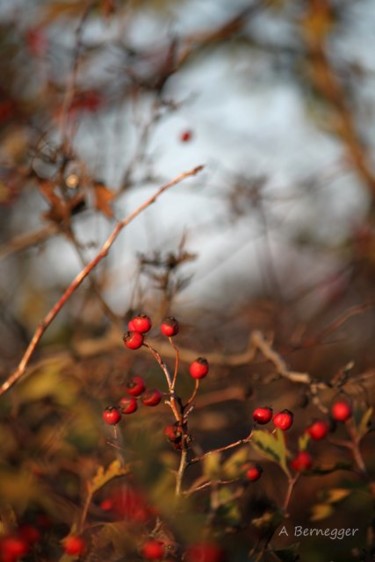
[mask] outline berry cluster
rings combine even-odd
[[[117,406],[110,406],[106,407],[103,413],[103,420],[109,425],[117,425],[120,421],[123,415],[127,415],[132,414],[138,410],[138,402],[141,401],[144,406],[153,407],[157,406],[161,401],[164,395],[157,389],[146,389],[146,385],[144,379],[139,376],[134,376],[128,383],[126,389],[127,394],[120,399]]]

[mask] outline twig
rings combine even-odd
[[[153,203],[167,190],[189,177],[194,176],[202,170],[204,166],[198,166],[187,172],[182,173],[172,180],[161,187],[154,195],[149,198],[131,213],[117,224],[103,245],[99,252],[81,271],[75,278],[60,298],[50,310],[41,322],[35,331],[31,341],[24,354],[17,368],[0,387],[0,396],[6,392],[22,377],[29,362],[41,338],[48,327],[72,295],[90,273],[108,254],[111,247],[124,227],[134,220],[138,215]]]
[[[252,437],[252,430],[249,435],[245,438],[241,439],[222,447],[215,449],[209,451],[201,455],[194,458],[189,461],[189,465],[202,461],[203,459],[212,454],[213,454],[226,451],[244,444],[249,443]]]

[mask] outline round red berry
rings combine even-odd
[[[169,318],[164,319],[160,327],[160,330],[163,335],[168,337],[172,337],[179,333],[179,324],[177,320],[173,317],[167,317]]]
[[[246,469],[245,476],[248,481],[252,481],[253,482],[259,480],[263,472],[263,468],[258,465],[254,465]]]
[[[1,560],[12,562],[16,562],[27,553],[29,549],[29,545],[27,541],[23,537],[11,536],[6,536],[2,538],[0,547],[1,549]]]
[[[32,525],[28,524],[24,524],[19,527],[18,533],[29,545],[33,545],[39,541],[41,537],[41,533],[40,532],[37,528]]]
[[[142,400],[143,404],[146,406],[156,406],[161,402],[162,398],[162,394],[158,389],[154,389],[147,392],[143,395]]]
[[[224,562],[225,558],[224,552],[221,547],[215,544],[211,543],[198,543],[188,547],[186,550],[185,561],[188,562]]]
[[[118,408],[116,407],[108,406],[103,412],[102,416],[105,423],[109,425],[117,425],[121,419],[121,414]]]
[[[138,376],[135,376],[128,382],[127,387],[127,392],[130,396],[135,397],[137,397],[141,395],[145,390],[146,386],[144,381],[142,377]]]
[[[104,511],[108,512],[112,510],[113,508],[114,503],[112,499],[108,498],[105,499],[100,502],[100,508]]]
[[[278,413],[273,416],[273,422],[275,426],[276,427],[284,431],[289,429],[292,425],[293,421],[293,414],[290,410],[285,409],[284,410]]]
[[[174,425],[167,425],[164,429],[164,434],[169,440],[170,441],[174,443],[178,443],[181,442],[182,438],[182,432],[181,428],[177,425],[176,424]]]
[[[331,414],[332,418],[336,421],[343,422],[347,421],[351,416],[352,414],[352,410],[351,406],[347,401],[341,400],[332,404],[331,409]]]
[[[253,412],[252,416],[254,421],[259,424],[264,425],[262,424],[267,424],[272,418],[273,412],[272,408],[268,407],[257,407]]]
[[[148,560],[159,560],[163,559],[165,552],[165,547],[163,542],[154,539],[150,539],[144,543],[141,549],[141,553],[144,558]]]
[[[310,437],[314,440],[320,440],[326,437],[330,429],[330,427],[329,423],[324,420],[317,420],[311,424],[306,430],[306,431]]]
[[[126,415],[134,413],[138,408],[138,404],[136,399],[133,397],[124,397],[120,400],[119,404],[122,414],[126,414]]]
[[[125,346],[129,349],[134,350],[139,349],[143,344],[144,339],[143,334],[137,331],[130,331],[128,332],[123,337],[123,342]]]
[[[152,323],[150,317],[146,315],[142,314],[134,317],[129,321],[128,326],[128,330],[131,331],[135,331],[143,334],[144,333],[148,332],[151,328],[152,327]]]
[[[205,377],[208,373],[209,369],[209,365],[207,360],[205,358],[199,357],[194,361],[190,364],[189,371],[190,374],[192,378],[197,379],[201,379]]]
[[[81,537],[76,535],[70,535],[63,541],[63,545],[65,553],[72,556],[74,555],[77,556],[83,554],[86,546],[85,540]]]
[[[310,469],[313,463],[312,462],[312,458],[310,454],[306,451],[301,451],[291,460],[290,464],[292,469],[298,472],[302,472]]]
[[[193,134],[191,130],[185,130],[180,134],[180,138],[181,142],[189,142],[192,138]]]

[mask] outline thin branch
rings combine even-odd
[[[122,230],[166,191],[189,177],[194,176],[202,170],[204,166],[198,166],[187,172],[182,173],[172,180],[161,187],[154,195],[149,198],[131,213],[117,224],[103,245],[99,252],[81,271],[75,278],[60,298],[50,310],[41,322],[35,331],[31,341],[24,354],[17,368],[0,387],[0,396],[6,392],[22,377],[31,358],[45,331],[72,295],[96,266],[107,256],[110,249]]]

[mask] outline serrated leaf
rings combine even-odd
[[[277,428],[275,432],[271,433],[265,430],[257,430],[253,431],[251,442],[255,449],[268,459],[278,464],[289,478],[290,474],[287,465],[287,456],[288,452],[285,443],[285,437],[283,431]]]
[[[346,498],[351,493],[349,489],[343,488],[335,488],[333,489],[327,490],[327,494],[326,501],[327,503],[332,504],[336,503]]]
[[[312,507],[310,520],[313,521],[317,521],[322,520],[330,516],[334,511],[334,510],[331,504],[325,503],[321,503],[323,504],[317,504]]]
[[[203,458],[203,473],[205,477],[209,480],[218,478],[221,473],[221,457],[220,453],[213,452]]]
[[[110,481],[115,478],[129,474],[130,469],[126,466],[124,467],[119,460],[114,460],[109,466],[106,470],[101,465],[98,469],[96,474],[93,478],[89,484],[89,490],[91,494],[93,494],[108,483]]]
[[[370,421],[373,413],[373,407],[369,407],[364,413],[358,425],[357,430],[358,434],[361,438],[368,432],[369,426]]]
[[[233,479],[239,477],[243,474],[243,466],[248,459],[248,446],[241,448],[231,455],[225,462],[222,467],[223,473],[227,478]]]

